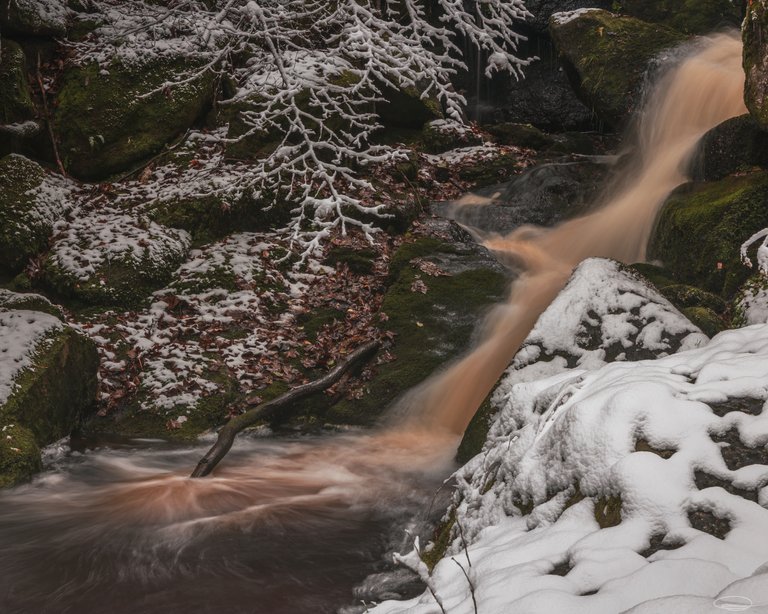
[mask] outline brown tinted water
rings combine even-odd
[[[683,182],[696,143],[705,132],[727,118],[744,113],[740,42],[736,35],[721,35],[704,40],[663,76],[650,96],[633,143],[633,163],[606,190],[606,195],[590,214],[549,229],[521,228],[506,236],[484,236],[485,244],[523,271],[505,304],[498,307],[485,322],[483,339],[472,353],[410,394],[393,424],[375,433],[295,440],[243,439],[209,479],[186,478],[207,446],[179,449],[161,445],[121,446],[72,455],[55,464],[32,484],[0,493],[0,612],[155,613],[193,612],[322,613],[351,601],[352,587],[382,566],[382,555],[402,534],[402,528],[430,504],[435,490],[452,469],[452,457],[461,433],[544,309],[562,287],[574,266],[586,257],[603,256],[630,262],[642,260],[655,217],[668,193]]]

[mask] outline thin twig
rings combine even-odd
[[[37,54],[36,79],[40,90],[47,127],[54,155],[55,161],[60,172],[63,176],[67,176],[66,172],[60,157],[56,140],[53,128],[53,124],[47,102],[47,94],[45,89],[41,72],[41,59],[39,51]]]
[[[478,610],[477,603],[475,595],[474,587],[470,578],[467,572],[464,568],[459,561],[452,557],[451,560],[459,566],[468,582],[473,603],[474,610],[474,614],[478,614]]]

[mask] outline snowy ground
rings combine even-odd
[[[507,392],[483,452],[457,472],[458,486],[453,545],[427,578],[431,590],[408,602],[386,602],[371,610],[379,614],[483,613],[548,614],[555,612],[591,614],[748,611],[768,613],[768,337],[768,323],[720,333],[706,345],[654,360],[610,363],[595,370],[569,369],[544,379],[514,384]],[[403,562],[427,575],[427,568],[413,551]]]

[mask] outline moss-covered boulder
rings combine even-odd
[[[434,120],[427,123],[423,128],[421,138],[423,148],[427,153],[438,154],[457,148],[481,144],[483,140],[481,136],[468,126],[452,120]]]
[[[651,258],[661,260],[677,279],[728,298],[732,296],[749,275],[749,270],[740,262],[739,249],[744,241],[768,224],[768,172],[762,171],[743,176],[729,177],[717,182],[686,185],[676,191],[662,209],[648,251]]]
[[[746,105],[750,113],[764,130],[768,130],[768,2],[764,0],[756,0],[750,2],[742,28],[744,48],[743,62],[746,75],[745,96]]]
[[[768,169],[768,132],[763,131],[752,116],[746,114],[725,121],[711,130],[703,137],[700,147],[698,169],[703,179],[710,181],[721,179],[731,174],[747,171],[757,166]]]
[[[191,242],[188,232],[164,227],[142,216],[135,216],[115,210],[107,209],[73,219],[58,235],[43,265],[42,283],[50,290],[60,296],[88,305],[110,305],[130,307],[139,305],[155,290],[169,281],[174,270],[183,262]]]
[[[440,102],[434,95],[428,94],[416,87],[409,87],[400,90],[390,89],[384,89],[383,96],[386,101],[376,105],[376,112],[385,128],[409,128],[416,129],[420,128],[429,121],[443,119],[442,106]]]
[[[720,28],[729,26],[738,27],[741,22],[740,12],[731,0],[620,0],[619,4],[623,12],[631,16],[650,22],[663,24],[685,33],[692,34],[705,34]]]
[[[67,23],[71,13],[65,0],[13,0],[0,3],[0,25],[4,31],[18,34],[47,37],[52,36],[62,36],[66,33]]]
[[[393,401],[467,349],[479,315],[486,308],[502,299],[509,282],[506,272],[485,249],[475,244],[467,234],[458,231],[458,227],[439,220],[435,224],[452,229],[458,240],[448,241],[426,236],[408,238],[393,256],[390,268],[392,283],[383,301],[382,310],[388,317],[386,327],[395,334],[391,351],[395,360],[378,366],[374,377],[368,386],[369,393],[359,400],[343,401],[331,408],[327,417],[330,421],[340,423],[369,423],[383,412]]]
[[[0,269],[10,273],[15,273],[21,270],[32,256],[36,255],[47,247],[54,223],[72,207],[70,195],[73,186],[61,178],[49,174],[38,164],[20,155],[12,154],[0,159]]]
[[[610,127],[621,127],[639,104],[645,74],[653,60],[666,50],[674,47],[684,40],[684,36],[671,28],[658,24],[652,24],[630,17],[621,17],[603,10],[594,9],[569,13],[556,13],[550,21],[550,30],[565,69],[580,98]]]
[[[55,118],[55,131],[61,142],[60,153],[68,171],[82,179],[99,179],[128,169],[139,161],[156,153],[191,126],[205,113],[212,103],[214,75],[208,70],[190,82],[174,86],[165,84],[175,81],[185,72],[198,68],[181,56],[155,56],[143,61],[130,63],[116,59],[105,67],[94,63],[71,67],[65,72],[58,97]]]
[[[712,337],[726,328],[726,323],[715,311],[709,308],[701,306],[683,308],[682,312],[689,320],[703,331],[707,336]]]
[[[0,485],[9,485],[27,478],[40,468],[39,448],[68,435],[78,426],[94,403],[97,384],[98,356],[94,345],[91,341],[49,314],[33,311],[0,309],[0,385],[0,451]]]
[[[0,123],[13,123],[28,119],[34,116],[35,108],[31,98],[30,89],[27,77],[25,56],[23,50],[19,44],[13,41],[4,39],[0,53]]]
[[[60,308],[45,297],[39,294],[31,293],[17,293],[6,289],[0,288],[0,309],[7,310],[24,310],[42,312],[56,317],[62,319],[63,314]]]

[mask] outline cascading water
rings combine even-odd
[[[428,507],[434,489],[450,471],[457,439],[542,312],[564,284],[573,267],[588,256],[606,256],[629,262],[642,260],[656,214],[668,193],[686,180],[686,170],[698,140],[708,130],[728,118],[744,112],[740,41],[736,36],[720,35],[705,40],[657,83],[638,126],[635,162],[592,213],[551,229],[521,228],[506,236],[485,236],[485,245],[524,269],[506,304],[498,307],[486,323],[483,340],[471,354],[415,391],[408,400],[409,412],[382,432],[290,441],[243,439],[212,478],[193,480],[186,477],[204,448],[184,449],[155,446],[104,449],[62,460],[32,484],[0,493],[0,611],[5,612],[241,612],[278,613],[323,612],[347,601],[353,585],[376,567],[385,534],[418,509]]]

